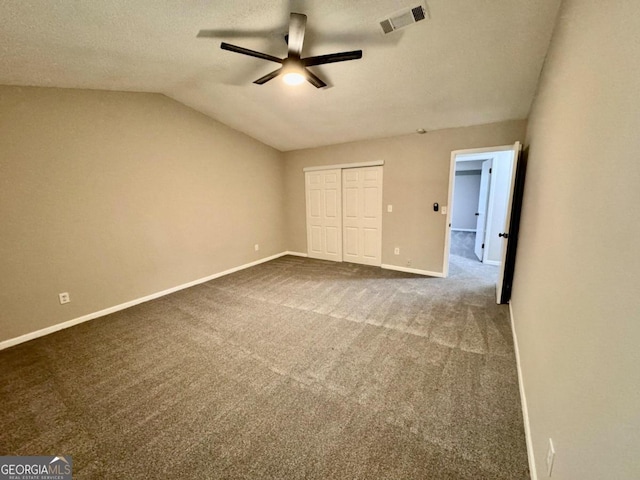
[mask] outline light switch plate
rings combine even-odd
[[[393,207],[390,203],[388,206],[387,204],[387,212],[391,213],[393,211]]]

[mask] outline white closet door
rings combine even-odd
[[[382,166],[344,169],[342,177],[343,191],[343,261],[376,266],[381,266],[382,197]]]
[[[482,163],[479,197],[479,199],[476,214],[476,229],[475,246],[474,250],[475,254],[480,261],[484,261],[485,254],[488,249],[485,249],[485,238],[488,208],[490,180],[490,175],[492,160],[487,160]]]
[[[308,257],[336,261],[342,261],[342,236],[341,169],[305,172],[306,196]]]

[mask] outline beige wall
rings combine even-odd
[[[519,120],[471,127],[441,130],[421,135],[416,134],[295,151],[285,153],[286,202],[288,251],[307,252],[304,178],[303,167],[380,160],[384,160],[382,263],[406,267],[409,260],[412,268],[435,272],[442,272],[445,235],[446,216],[432,210],[433,203],[447,204],[451,151],[461,149],[506,145],[524,139],[526,124],[525,120]],[[386,213],[387,204],[393,204],[393,213]],[[393,254],[394,247],[399,247],[401,254],[397,256]]]
[[[0,87],[0,305],[0,341],[5,340],[194,280],[280,252],[284,251],[283,170],[281,153],[161,95],[149,94],[55,89]],[[58,292],[69,291],[73,302],[62,307],[58,302]],[[260,252],[254,252],[254,243],[260,243]]]
[[[529,123],[528,140],[530,152],[512,302],[537,468],[539,479],[546,478],[545,460],[548,438],[553,438],[557,451],[553,479],[640,479],[640,257],[637,246],[640,233],[640,18],[637,0],[618,0],[604,3],[596,0],[565,0]]]

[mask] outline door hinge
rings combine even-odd
[[[489,174],[493,173],[492,172],[492,168],[489,169]]]
[[[485,244],[483,243],[481,248],[484,249],[485,248]]]

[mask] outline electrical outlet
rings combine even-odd
[[[442,215],[446,215],[447,213],[447,206],[441,206],[441,213]]]
[[[70,296],[68,292],[64,292],[59,294],[59,300],[60,304],[65,304],[70,302]]]
[[[259,251],[259,244],[255,244],[254,246],[254,250],[257,251]]]
[[[551,477],[552,475],[553,466],[555,457],[555,450],[552,439],[550,437],[549,440],[548,450],[547,454],[546,459],[546,464],[548,477]]]
[[[399,247],[395,247],[394,250],[394,255],[399,255],[400,253],[400,249]]]
[[[390,213],[393,211],[393,207],[390,203],[388,206],[387,204],[387,212]]]

